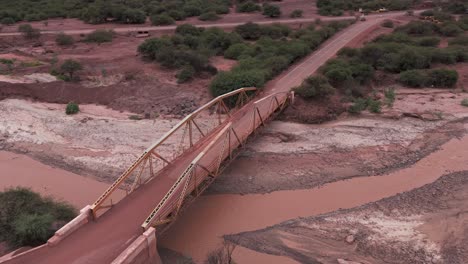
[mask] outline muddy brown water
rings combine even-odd
[[[439,150],[424,158],[412,166],[387,175],[357,178],[328,184],[321,187],[307,190],[285,191],[279,191],[268,194],[236,195],[216,195],[202,196],[183,213],[170,229],[160,239],[160,244],[171,249],[193,257],[197,263],[202,261],[209,251],[221,244],[222,235],[254,230],[267,227],[291,219],[320,214],[337,210],[341,208],[350,208],[361,205],[419,187],[434,181],[446,173],[468,169],[468,135],[460,139],[454,139],[448,142]],[[244,248],[238,247],[233,256],[238,263],[256,263],[248,258]],[[270,260],[269,263],[287,263],[279,257],[276,261]]]
[[[20,186],[29,188],[46,196],[51,196],[59,200],[63,200],[68,202],[78,209],[80,209],[89,204],[92,204],[110,185],[60,169],[45,165],[24,155],[17,154],[0,150],[0,191],[7,188]],[[124,195],[123,191],[117,191],[119,196]]]
[[[454,139],[443,145],[441,149],[424,158],[412,166],[387,175],[357,178],[328,184],[321,187],[307,190],[279,191],[268,194],[236,195],[212,195],[202,196],[191,205],[159,240],[161,245],[193,257],[197,263],[201,262],[210,251],[220,245],[223,235],[259,229],[298,217],[316,215],[344,208],[350,208],[413,189],[434,181],[444,174],[453,171],[468,170],[466,159],[468,155],[468,135],[460,139]],[[24,155],[0,151],[0,189],[12,186],[25,186],[44,194],[68,201],[79,208],[92,203],[109,185],[59,169],[42,164]],[[297,263],[291,259],[259,253],[239,246],[234,253],[234,259],[239,263]]]

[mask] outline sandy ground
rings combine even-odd
[[[445,175],[435,182],[414,190],[406,192],[359,207],[347,210],[339,210],[335,212],[318,216],[291,220],[262,230],[234,235],[229,238],[238,241],[241,245],[270,254],[288,256],[302,263],[335,263],[339,259],[350,261],[355,261],[349,263],[448,263],[453,264],[464,263],[468,257],[468,220],[466,199],[468,198],[468,171],[462,171]]]

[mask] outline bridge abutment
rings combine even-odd
[[[112,263],[113,264],[162,264],[161,259],[157,250],[156,230],[151,227],[130,244]]]

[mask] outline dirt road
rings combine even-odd
[[[177,25],[163,26],[146,26],[132,27],[124,26],[120,27],[115,25],[108,28],[113,30],[118,33],[125,33],[141,31],[162,32],[171,32],[176,29]],[[291,24],[310,23],[314,22],[318,18],[299,18],[297,19],[273,19],[255,22],[258,24],[265,25],[277,23],[286,24]],[[238,22],[221,23],[203,24],[193,23],[198,27],[208,28],[215,27],[230,29],[248,22],[251,20],[241,20]],[[57,34],[62,32],[69,35],[89,34],[97,28],[90,27],[89,29],[67,30],[44,30],[40,32],[43,34]],[[392,12],[383,14],[367,16],[368,20],[373,21],[374,19],[394,17],[395,16],[404,14],[404,12]],[[353,16],[344,16],[340,17],[327,17],[319,18],[323,21],[334,21],[354,19],[356,18]],[[5,32],[0,34],[0,36],[18,36],[22,34],[19,32]]]
[[[165,173],[144,186],[124,199],[96,221],[87,225],[67,238],[57,246],[40,252],[32,254],[11,263],[109,263],[142,232],[140,226],[150,211],[159,201],[181,173],[199,152],[207,145],[207,140],[193,148],[177,161],[166,167]],[[401,12],[377,16],[364,22],[360,22],[350,27],[328,41],[325,45],[282,76],[271,86],[266,89],[265,94],[288,91],[292,87],[298,84],[306,77],[313,72],[347,43],[368,28],[380,22],[384,19],[402,14]],[[239,114],[231,118],[238,134],[244,134],[251,128],[251,115],[248,115],[254,107],[249,103]]]

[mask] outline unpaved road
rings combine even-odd
[[[158,177],[118,203],[113,209],[94,222],[84,227],[67,238],[52,250],[48,248],[43,252],[32,254],[13,263],[85,263],[91,261],[95,263],[107,263],[111,261],[137,237],[141,232],[140,224],[162,197],[187,165],[204,146],[206,142],[194,148],[176,162],[172,164],[165,174]],[[397,16],[401,13],[393,13],[353,25],[331,39],[322,46],[319,50],[308,57],[281,77],[266,93],[272,93],[289,90],[292,86],[296,85],[309,75],[347,43],[369,27],[381,22],[384,17]],[[238,133],[245,133],[251,125],[251,116],[245,114],[251,112],[253,105],[249,103],[238,115],[232,118]],[[153,203],[148,203],[148,197],[152,197]]]
[[[118,33],[125,33],[141,31],[162,32],[171,32],[176,29],[177,25],[171,25],[169,26],[152,26],[130,27],[110,27],[107,29],[111,29]],[[278,23],[285,24],[291,24],[310,23],[315,22],[317,18],[300,18],[296,19],[274,19],[263,21],[254,22],[263,25]],[[240,19],[239,22],[223,23],[201,24],[194,24],[198,27],[208,28],[217,27],[227,29],[233,28],[251,21],[250,19]],[[62,32],[71,35],[88,34],[94,31],[96,28],[88,28],[90,29],[66,30],[44,30],[40,32],[43,34],[57,34]],[[367,16],[368,20],[373,20],[377,18],[383,18],[381,17],[390,18],[396,16],[405,14],[405,12],[391,12],[389,13]],[[354,19],[356,18],[353,16],[344,16],[340,17],[321,17],[321,21],[334,21]],[[18,32],[5,32],[0,34],[0,36],[19,36],[22,34]]]

